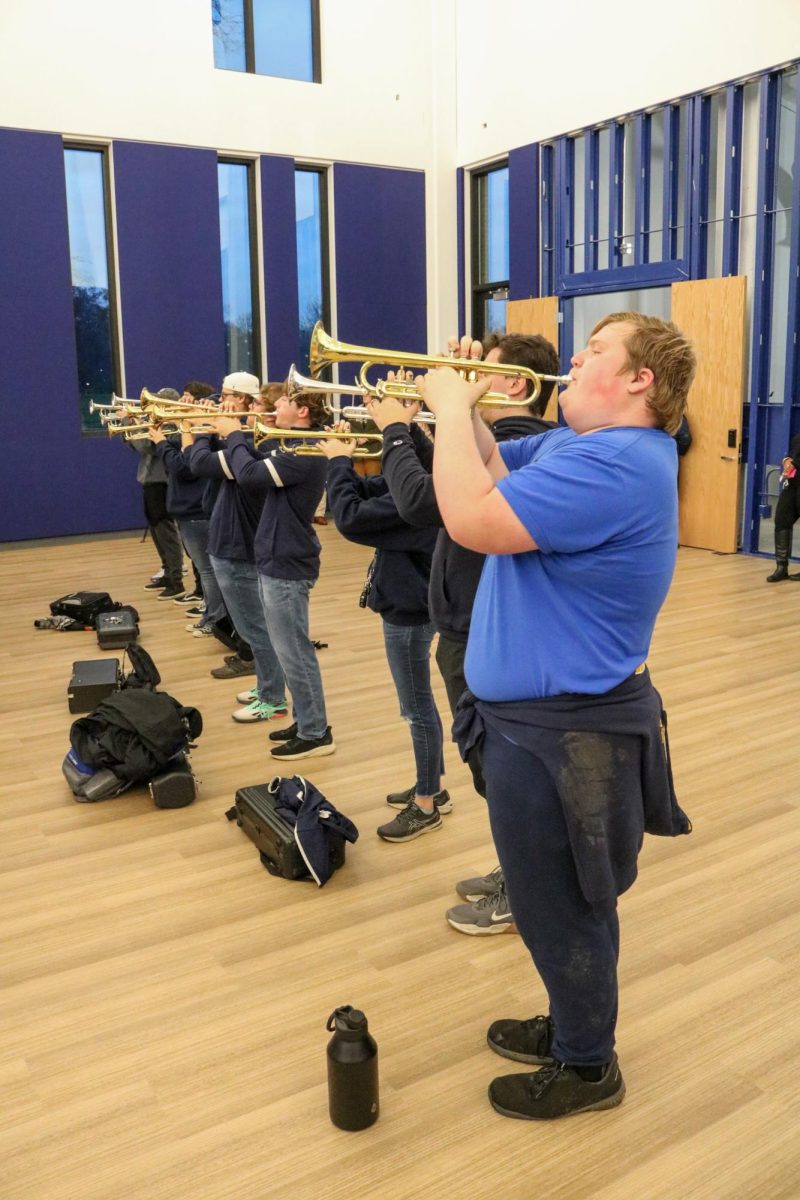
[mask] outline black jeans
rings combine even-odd
[[[466,643],[439,633],[435,658],[444,682],[451,711],[454,716],[459,699],[466,689],[464,666]],[[472,774],[475,790],[482,797],[486,797],[486,784],[482,769],[480,752],[477,747],[469,751],[466,762]]]
[[[166,483],[152,483],[143,485],[144,510],[164,572],[164,587],[179,587],[182,582],[183,548],[176,523],[166,513]]]
[[[555,1031],[552,1052],[558,1060],[577,1065],[600,1065],[609,1062],[613,1053],[618,1001],[617,970],[619,934],[616,900],[598,908],[588,903],[581,889],[559,795],[541,759],[487,726],[483,747],[483,762],[488,783],[488,804],[492,833],[506,881],[511,910],[517,927],[547,991]]]

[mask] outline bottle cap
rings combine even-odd
[[[334,1030],[346,1038],[355,1038],[360,1037],[368,1031],[367,1019],[363,1011],[350,1005],[338,1006],[327,1020],[326,1027],[330,1032]]]

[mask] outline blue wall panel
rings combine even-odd
[[[425,228],[425,178],[421,172],[336,163],[334,170],[336,272],[337,286],[337,331],[339,340],[368,346],[426,352],[427,346],[426,255]],[[352,378],[352,371],[343,366],[339,377],[343,379]]]
[[[4,455],[0,501],[0,542],[129,528],[142,525],[140,494],[129,452],[101,436],[81,436],[62,138],[53,134],[0,130],[0,258],[4,304],[0,333],[0,417]]]
[[[217,155],[213,151],[140,143],[114,142],[114,166],[119,267],[127,393],[135,397],[144,385],[152,390],[168,386],[181,390],[187,379],[200,379],[219,387],[225,370],[225,356],[220,251]]]
[[[260,161],[263,222],[263,243],[268,379],[278,383],[285,377],[291,364],[297,359],[299,317],[296,215],[295,194],[295,161],[291,158],[263,155]]]
[[[515,300],[536,297],[540,294],[539,287],[539,148],[537,143],[510,151],[509,159],[509,300]]]

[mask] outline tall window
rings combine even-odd
[[[212,24],[214,44],[214,61],[217,68],[242,71],[310,82],[320,82],[319,21],[319,0],[212,0]]]
[[[317,321],[328,323],[327,237],[327,219],[325,201],[325,174],[321,171],[299,168],[295,174],[296,232],[298,270],[299,340],[296,362],[301,372],[308,373],[308,358],[310,335]]]
[[[242,162],[219,161],[218,168],[223,306],[226,342],[226,372],[245,370],[260,376],[260,358],[256,331],[258,327],[258,310],[256,301],[254,236],[255,224],[251,165]]]
[[[509,205],[508,194],[509,172],[507,165],[472,176],[472,335],[480,338],[491,332],[504,332],[506,325],[506,308],[509,280]]]
[[[73,303],[77,352],[77,363],[82,432],[96,432],[102,429],[98,414],[89,414],[90,401],[107,404],[115,388],[115,322],[109,266],[111,260],[107,208],[106,156],[103,150],[66,147],[64,152]]]

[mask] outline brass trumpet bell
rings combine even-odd
[[[336,363],[361,361],[363,364],[359,373],[359,383],[366,391],[379,398],[389,395],[402,400],[419,399],[415,384],[402,381],[386,381],[381,384],[371,384],[367,378],[367,372],[372,366],[383,365],[396,370],[407,369],[427,371],[442,367],[451,367],[458,371],[464,379],[473,383],[482,373],[524,379],[532,385],[532,392],[520,400],[513,400],[501,392],[488,392],[478,400],[478,404],[489,407],[526,407],[539,397],[543,381],[566,385],[569,377],[561,376],[541,375],[528,368],[514,364],[455,358],[352,345],[330,338],[319,321],[312,331],[309,354],[309,365],[313,376],[317,376],[323,369]]]

